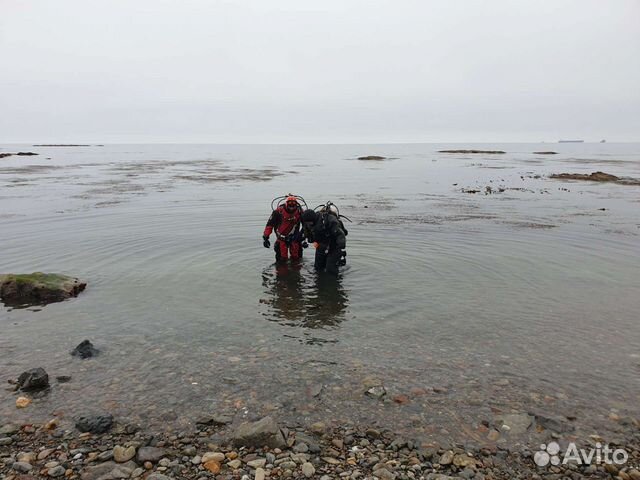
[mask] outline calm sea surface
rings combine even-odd
[[[613,430],[609,415],[640,415],[640,186],[549,180],[548,173],[603,171],[621,176],[640,177],[640,144],[523,144],[449,145],[422,144],[313,146],[137,145],[61,148],[1,145],[0,151],[35,151],[40,156],[0,158],[0,272],[61,272],[87,279],[89,287],[79,298],[39,308],[11,309],[0,306],[0,380],[4,383],[29,368],[44,366],[51,376],[72,375],[71,383],[58,384],[24,411],[15,409],[15,393],[0,389],[0,420],[49,419],[54,411],[69,416],[107,410],[120,419],[163,429],[184,428],[204,413],[231,412],[237,421],[270,413],[285,422],[366,422],[431,438],[480,439],[479,426],[501,412],[537,412],[574,418],[575,428],[589,433]],[[273,197],[291,192],[303,195],[311,207],[331,199],[349,219],[348,265],[337,279],[314,274],[311,248],[300,266],[275,266],[272,250],[263,249],[261,237]],[[68,352],[87,337],[103,352],[98,358],[81,362]],[[441,154],[440,148],[505,149],[505,155]],[[387,390],[383,402],[364,395],[369,386],[382,383]],[[358,161],[361,155],[384,155],[387,161]],[[540,150],[557,150],[557,155],[535,155]]]

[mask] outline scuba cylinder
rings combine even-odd
[[[327,213],[333,215],[339,219],[340,225],[346,236],[348,235],[348,231],[341,220],[344,219],[351,223],[353,222],[347,217],[341,214],[337,205],[330,201],[328,201],[324,204],[320,204],[313,209],[318,213]]]

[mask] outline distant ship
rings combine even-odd
[[[559,143],[584,143],[584,140],[562,140],[562,139],[557,142]]]

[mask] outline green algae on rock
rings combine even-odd
[[[29,274],[0,274],[0,299],[7,305],[17,306],[30,305],[40,305],[57,302],[76,296],[86,288],[86,282],[82,282],[77,278],[59,274],[36,272]]]

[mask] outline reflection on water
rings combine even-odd
[[[262,282],[266,296],[259,301],[269,309],[264,315],[269,320],[288,326],[314,330],[319,329],[330,329],[336,327],[345,320],[345,315],[348,305],[348,295],[342,284],[342,276],[329,275],[323,272],[319,273],[306,270],[303,264],[298,262],[290,263],[277,263],[267,268],[262,275]],[[315,335],[304,340],[308,343],[319,343],[334,342],[335,340],[322,339]],[[310,335],[309,331],[303,334]]]

